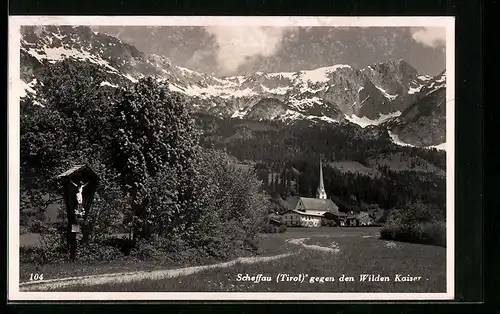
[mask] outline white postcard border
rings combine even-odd
[[[455,128],[455,18],[450,16],[416,17],[307,17],[291,16],[287,17],[213,16],[9,16],[8,77],[9,75],[8,108],[8,227],[9,232],[8,251],[8,300],[13,301],[23,301],[34,300],[38,301],[97,300],[113,301],[136,300],[308,300],[351,301],[360,300],[375,301],[404,300],[408,301],[423,300],[450,300],[454,298],[455,290],[455,241],[454,198],[455,144],[454,140]],[[209,25],[228,26],[284,26],[293,27],[304,26],[371,27],[446,27],[446,103],[447,199],[447,293],[311,293],[295,292],[283,293],[279,292],[265,293],[243,292],[245,293],[225,292],[210,293],[206,292],[42,292],[20,292],[19,285],[19,169],[20,164],[19,141],[20,55],[20,25],[44,25],[42,24],[60,25],[173,26],[205,26]]]

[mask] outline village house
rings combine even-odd
[[[339,216],[339,225],[342,226],[348,226],[352,227],[363,226],[367,226],[372,225],[373,221],[373,220],[369,215],[367,212],[361,212],[357,214],[356,213],[352,212],[348,214],[341,213],[344,214]]]
[[[317,189],[316,198],[299,197],[288,200],[288,202],[290,209],[283,214],[283,219],[286,225],[291,227],[295,226],[308,227],[320,227],[330,221],[336,221],[341,214],[338,210],[338,206],[330,199],[328,199],[324,186],[323,178],[322,163],[320,162],[319,184]]]

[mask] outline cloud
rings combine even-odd
[[[218,45],[216,50],[218,66],[220,67],[220,71],[227,75],[233,74],[243,64],[250,61],[255,57],[260,56],[268,57],[273,55],[281,48],[282,39],[287,28],[279,27],[237,26],[211,26],[205,28],[207,32],[213,35]]]
[[[412,30],[412,36],[414,40],[426,46],[437,48],[435,47],[445,46],[446,42],[446,29],[442,27],[428,27],[424,28],[418,28]]]
[[[216,65],[215,54],[213,50],[204,48],[205,49],[199,49],[193,52],[193,53],[185,63],[184,66],[191,69],[195,69],[199,71],[215,75],[214,70],[214,65]]]

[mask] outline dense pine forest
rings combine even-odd
[[[302,122],[287,125],[279,122],[260,122],[245,120],[225,120],[206,115],[196,114],[197,120],[203,132],[203,145],[224,150],[249,166],[254,167],[269,193],[284,198],[297,195],[309,197],[314,197],[318,181],[319,159],[323,160],[326,192],[339,204],[341,210],[361,210],[365,204],[372,204],[385,209],[400,208],[409,203],[420,202],[438,207],[443,215],[446,207],[446,153],[439,150],[400,146],[392,143],[386,131],[381,128],[372,127],[364,128],[348,123],[337,124]],[[340,170],[333,165],[339,161],[349,161],[365,168],[368,172],[357,169]],[[404,164],[404,167],[394,167],[398,164]]]

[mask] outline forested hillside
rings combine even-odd
[[[291,195],[314,196],[318,182],[318,174],[319,160],[330,161],[354,161],[377,174],[375,176],[353,169],[338,168],[331,165],[324,170],[326,192],[341,203],[346,205],[341,207],[358,209],[361,203],[374,204],[387,209],[403,206],[409,202],[420,201],[435,205],[444,210],[446,195],[445,180],[446,162],[446,153],[440,150],[400,146],[392,143],[386,131],[376,128],[362,128],[352,124],[333,124],[301,121],[289,126],[278,122],[271,123],[242,120],[233,120],[221,119],[207,115],[196,115],[198,124],[203,131],[203,145],[225,150],[232,155],[256,168],[260,178],[269,192],[286,197]]]

